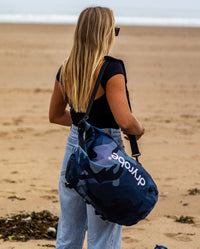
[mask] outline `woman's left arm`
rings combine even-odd
[[[66,109],[68,102],[64,100],[59,84],[59,83],[56,79],[53,92],[51,98],[49,110],[49,120],[52,124],[53,123],[65,126],[70,126],[72,125],[72,121],[70,113],[70,111],[66,110]]]

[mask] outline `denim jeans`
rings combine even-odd
[[[72,125],[68,138],[66,146],[65,153],[61,169],[59,184],[60,213],[57,235],[56,245],[56,249],[81,249],[83,245],[84,240],[86,231],[87,229],[87,249],[121,249],[121,236],[122,228],[120,225],[110,222],[102,220],[99,216],[95,215],[94,208],[90,205],[86,204],[82,198],[74,189],[70,189],[65,186],[65,173],[68,160],[71,154],[75,150],[78,143],[78,130],[76,126]],[[109,129],[105,129],[115,140],[122,148],[124,148],[123,143],[121,137],[121,133],[119,129]]]

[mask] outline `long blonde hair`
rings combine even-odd
[[[74,41],[72,49],[68,59],[64,63],[61,72],[61,76],[64,88],[64,90],[67,94],[68,100],[73,107],[76,112],[85,112],[87,108],[88,103],[90,96],[92,84],[94,81],[95,71],[100,62],[104,60],[104,56],[108,55],[110,49],[113,42],[114,36],[114,19],[113,12],[109,8],[101,7],[89,7],[82,11],[79,17],[76,27],[74,37]]]

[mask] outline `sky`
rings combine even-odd
[[[0,13],[5,12],[11,13],[22,12],[20,13],[28,12],[41,13],[42,12],[50,14],[56,11],[67,12],[71,14],[75,14],[75,15],[79,14],[82,9],[88,6],[95,5],[107,6],[113,9],[115,14],[121,13],[122,10],[124,10],[124,15],[126,12],[126,8],[130,9],[134,12],[135,9],[138,9],[146,11],[149,9],[168,9],[173,11],[178,10],[198,11],[198,9],[200,14],[200,0],[166,0],[168,1],[162,0],[0,0]]]

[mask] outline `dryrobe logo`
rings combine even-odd
[[[138,183],[137,182],[138,187],[139,185],[144,186],[145,186],[146,182],[144,178],[140,175],[138,173],[138,168],[135,168],[127,161],[121,156],[117,156],[119,155],[116,153],[112,153],[111,158],[115,160],[119,160],[118,161],[123,169],[124,166],[130,173],[131,173]]]

